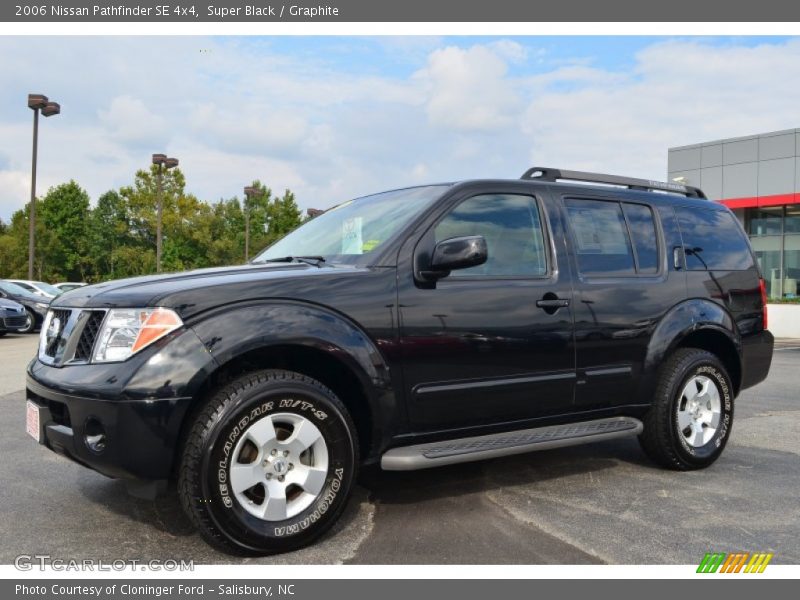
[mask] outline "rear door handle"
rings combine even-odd
[[[570,303],[570,299],[562,299],[557,298],[553,299],[541,299],[536,301],[536,306],[540,308],[551,309],[568,307]]]

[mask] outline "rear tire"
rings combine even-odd
[[[650,459],[664,467],[676,470],[690,470],[704,468],[712,464],[721,454],[729,438],[733,422],[734,404],[733,387],[729,376],[722,362],[713,354],[704,350],[692,348],[680,348],[670,357],[661,369],[653,403],[643,420],[644,428],[639,437],[640,444]]]
[[[178,490],[182,506],[206,542],[220,550],[234,554],[265,555],[294,550],[312,543],[335,523],[345,506],[355,479],[358,462],[358,443],[355,427],[345,407],[332,391],[319,382],[299,373],[280,370],[262,370],[241,376],[215,391],[196,417],[186,438],[178,474]]]

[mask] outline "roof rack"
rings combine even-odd
[[[543,167],[534,167],[529,169],[522,175],[521,179],[547,182],[570,181],[598,183],[617,186],[621,186],[636,190],[670,192],[684,195],[688,197],[706,199],[705,195],[702,190],[696,187],[675,183],[624,177],[620,176],[558,169]]]

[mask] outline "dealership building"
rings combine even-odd
[[[800,129],[787,130],[707,142],[672,148],[668,152],[668,180],[702,188],[709,199],[728,205],[741,221],[750,238],[766,281],[769,297],[776,298],[797,296],[800,277]]]

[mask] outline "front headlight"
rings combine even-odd
[[[38,308],[42,310],[47,310],[49,307],[49,303],[37,302],[35,302],[34,305]]]
[[[179,316],[173,310],[162,308],[144,308],[142,309],[113,309],[108,311],[98,336],[98,341],[95,347],[93,362],[119,362],[127,359],[134,354],[177,329],[183,325]]]

